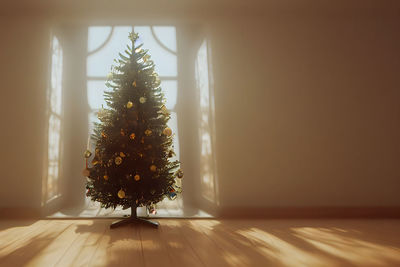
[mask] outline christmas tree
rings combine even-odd
[[[155,65],[145,49],[141,49],[143,44],[138,44],[138,34],[132,33],[128,36],[132,44],[127,46],[126,54],[119,53],[120,58],[115,61],[116,65],[112,67],[106,85],[111,90],[104,93],[104,96],[108,107],[101,109],[98,113],[99,123],[95,123],[95,129],[92,138],[96,144],[91,166],[88,165],[88,159],[93,155],[90,150],[85,151],[86,165],[83,175],[87,177],[87,195],[94,201],[100,202],[102,207],[108,208],[120,206],[124,209],[131,208],[131,218],[115,223],[111,227],[132,222],[149,222],[157,227],[158,223],[136,218],[136,207],[146,206],[152,214],[155,210],[155,204],[167,197],[173,200],[180,191],[176,183],[176,178],[183,178],[183,173],[179,168],[180,162],[172,159],[175,154],[172,147],[173,138],[172,131],[167,125],[170,115],[165,105],[165,100],[160,85],[160,81],[154,69]]]

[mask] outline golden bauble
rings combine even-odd
[[[86,177],[88,177],[90,174],[90,170],[86,168],[82,171],[82,175]]]
[[[157,171],[157,169],[156,165],[151,165],[150,167],[150,171],[155,172]]]
[[[116,165],[120,165],[122,162],[122,158],[119,156],[115,158],[115,163]]]
[[[133,134],[130,134],[129,138],[130,136],[130,139],[134,140],[135,138],[135,133],[131,133]]]
[[[87,150],[84,152],[84,157],[87,158],[88,158],[92,155],[91,151]]]
[[[148,128],[145,132],[146,137],[147,136],[150,136],[152,133],[153,132],[149,129]]]
[[[106,181],[107,180],[109,179],[108,175],[104,175],[103,177]]]
[[[136,81],[133,81],[132,86],[134,87],[138,86],[137,85]]]
[[[163,134],[167,136],[171,136],[172,134],[172,129],[168,127],[163,130]]]
[[[127,108],[129,109],[133,107],[133,103],[130,101],[128,101],[126,105]]]
[[[178,170],[177,175],[177,177],[181,179],[182,177],[183,179],[184,174],[182,170]]]
[[[140,103],[143,104],[147,101],[146,97],[140,97],[139,100]]]
[[[118,192],[118,197],[122,199],[123,198],[125,198],[125,193],[121,188]]]
[[[135,182],[136,181],[139,181],[140,179],[140,177],[137,173],[134,177]]]

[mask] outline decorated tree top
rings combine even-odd
[[[128,36],[131,41],[131,46],[127,45],[125,54],[119,53],[120,58],[116,60],[106,84],[109,89],[104,95],[108,107],[99,111],[98,116],[100,123],[95,123],[95,130],[92,136],[96,145],[91,165],[85,169],[84,176],[88,177],[86,187],[88,189],[87,194],[92,200],[101,202],[103,207],[115,207],[119,205],[125,209],[130,207],[149,206],[161,201],[164,197],[175,198],[180,189],[176,184],[176,178],[182,178],[183,174],[179,167],[179,160],[171,161],[175,154],[172,145],[173,139],[172,130],[166,125],[171,116],[165,105],[165,100],[160,85],[160,80],[154,70],[155,65],[145,49],[141,49],[143,44],[138,44],[138,34],[132,33]],[[91,155],[91,151],[86,151],[84,156],[88,159]]]

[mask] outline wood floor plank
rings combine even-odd
[[[77,224],[87,224],[87,221],[83,221],[65,220],[66,221],[60,221],[69,225],[63,231],[59,233],[55,239],[50,243],[31,260],[27,266],[40,266],[38,265],[47,266],[53,266],[58,263],[61,258],[70,247],[71,245],[79,235],[75,230]]]
[[[127,225],[112,229],[107,229],[99,243],[92,261],[89,266],[140,266],[144,266],[144,263],[139,229],[133,225]]]
[[[204,262],[206,266],[219,266],[223,267],[226,266],[230,266],[222,257],[223,250],[217,246],[215,242],[211,239],[198,227],[194,224],[193,224],[191,220],[181,220],[181,226],[179,229],[181,233],[186,239],[202,262]]]
[[[70,266],[89,266],[100,243],[100,241],[103,237],[109,226],[109,222],[102,220],[94,221],[94,225],[86,230],[89,232],[88,237],[80,247],[76,247],[79,249],[79,253],[75,257],[72,262]],[[60,266],[64,266],[61,263]]]
[[[45,225],[50,223],[50,221],[48,220],[39,220],[41,221],[36,221],[29,225],[18,227],[11,227],[7,229],[2,230],[0,233],[0,257],[2,257],[5,248],[10,245],[15,245],[16,242],[20,242],[17,240],[23,240],[39,233],[46,230]],[[13,224],[18,224],[18,222],[13,221],[12,225]]]
[[[71,243],[64,253],[55,264],[57,266],[88,266],[91,258],[95,252],[96,244],[100,239],[104,233],[106,227],[107,227],[104,221],[95,222],[92,220],[79,220],[74,222],[73,227],[76,234],[76,238]]]
[[[216,244],[219,248],[221,252],[221,257],[227,265],[232,266],[264,266],[273,265],[278,263],[272,263],[267,261],[266,258],[257,253],[253,249],[253,245],[249,242],[245,242],[242,238],[238,238],[235,234],[224,230],[224,226],[219,221],[211,220],[199,220],[195,221],[193,220],[192,222],[194,226],[200,230]]]
[[[161,237],[160,233],[160,229],[154,228],[148,225],[139,225],[143,254],[145,266],[160,266],[169,267],[176,266],[170,257],[167,251],[167,246],[165,242]]]
[[[182,235],[179,229],[181,226],[181,221],[169,219],[170,220],[162,220],[159,228],[160,232],[160,236],[166,243],[166,247],[167,251],[171,258],[173,263],[177,266],[189,266],[193,267],[200,266],[205,266],[204,264],[187,241]]]
[[[27,234],[22,238],[18,240],[14,243],[1,251],[0,265],[3,266],[27,266],[51,244],[63,232],[71,225],[71,222],[59,221],[50,221],[44,224],[39,228]]]

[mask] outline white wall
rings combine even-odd
[[[220,181],[221,204],[229,206],[374,206],[399,205],[400,168],[398,158],[400,150],[400,104],[400,84],[399,21],[391,18],[364,17],[355,13],[354,17],[329,16],[272,18],[263,20],[244,20],[226,21],[213,28],[216,112],[218,164]]]
[[[398,162],[400,147],[399,69],[400,55],[399,19],[392,8],[363,9],[341,6],[331,9],[309,6],[300,6],[290,9],[267,6],[263,10],[261,4],[247,7],[243,13],[238,3],[225,14],[222,2],[214,5],[202,5],[200,14],[193,8],[187,13],[180,13],[178,6],[170,13],[154,17],[150,7],[143,12],[133,11],[137,20],[199,25],[204,29],[212,47],[215,88],[216,147],[220,208],[267,206],[399,206],[400,169]],[[23,206],[39,207],[45,130],[45,96],[50,28],[59,24],[87,24],[92,22],[129,21],[129,8],[114,7],[109,14],[97,6],[95,12],[79,13],[78,4],[71,4],[70,10],[54,7],[23,11],[24,17],[17,11],[1,18],[1,86],[1,103],[2,119],[1,144],[0,207]],[[162,10],[156,10],[153,14],[162,14]],[[25,14],[37,14],[28,18]]]
[[[0,158],[0,207],[14,206],[31,207],[39,207],[41,199],[43,153],[46,130],[44,132],[45,120],[44,122],[46,97],[45,92],[47,80],[49,37],[48,33],[49,29],[43,22],[29,18],[22,18],[0,17],[0,34],[1,38],[0,45],[0,90],[1,94],[0,101],[1,123],[0,145],[1,149]]]

